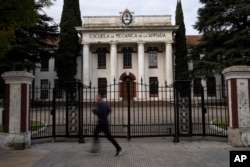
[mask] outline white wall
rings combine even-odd
[[[49,59],[49,67],[48,71],[41,71],[39,67],[42,65],[38,64],[37,63],[38,68],[35,69],[35,87],[36,87],[40,88],[41,84],[40,86],[40,80],[43,79],[48,79],[49,81],[49,85],[50,83],[51,87],[54,87],[54,80],[57,79],[57,75],[55,69],[55,60],[56,59],[53,58]]]

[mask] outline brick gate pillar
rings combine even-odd
[[[13,71],[9,72],[5,72],[2,76],[5,81],[5,108],[3,116],[3,132],[5,133],[0,134],[0,148],[7,149],[12,149],[10,148],[19,149],[23,149],[28,148],[31,144],[31,134],[29,130],[29,118],[30,96],[30,89],[32,81],[34,77],[32,74],[24,71]]]
[[[224,74],[226,82],[228,95],[228,103],[229,117],[228,140],[229,144],[233,146],[250,146],[250,66],[231,66],[233,67],[226,68],[222,73]]]

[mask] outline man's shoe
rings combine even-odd
[[[123,152],[121,148],[118,150],[117,151],[115,155],[116,157],[120,157],[121,156]]]

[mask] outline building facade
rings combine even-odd
[[[128,79],[138,83],[141,82],[148,84],[155,82],[160,86],[167,85],[171,86],[174,81],[174,66],[173,43],[173,33],[178,27],[171,24],[171,15],[135,15],[127,9],[117,15],[118,16],[85,16],[81,19],[83,23],[81,27],[76,27],[77,31],[81,34],[82,56],[77,58],[77,73],[76,78],[82,81],[85,86],[91,85],[97,87],[101,85],[107,85],[116,82],[124,82]],[[35,70],[35,86],[43,88],[49,85],[52,87],[56,86],[56,81],[57,79],[54,64],[54,58],[48,61],[43,63]]]
[[[141,83],[149,85],[153,84],[157,87],[171,87],[174,81],[174,64],[175,58],[174,54],[173,35],[175,31],[178,27],[171,24],[171,15],[135,15],[127,9],[116,16],[85,16],[82,18],[83,22],[82,27],[75,27],[81,36],[82,51],[81,55],[77,59],[77,73],[75,77],[81,81],[86,88],[90,86],[95,88],[104,87],[116,83],[120,84],[116,91],[126,89],[125,81],[129,80],[135,83]],[[51,59],[41,63],[35,71],[35,87],[45,90],[50,87],[52,88],[57,86],[57,76],[55,66],[55,62],[52,57]],[[221,83],[221,76],[214,76],[205,80],[198,78],[193,80],[193,85],[202,85],[209,88],[207,94],[214,97],[221,96],[216,89],[216,85]],[[198,43],[202,36],[186,36],[188,48]],[[197,89],[193,89],[193,95],[200,96],[201,92]],[[141,93],[140,87],[134,85],[132,93],[137,91]],[[192,60],[189,64],[189,70],[192,71]],[[45,92],[42,96],[46,98],[48,93]]]
[[[160,85],[173,83],[173,53],[172,45],[173,41],[172,37],[173,33],[178,27],[171,25],[171,15],[151,16],[139,16],[135,15],[127,9],[123,12],[121,12],[119,16],[98,16],[83,17],[83,23],[82,27],[78,27],[76,28],[82,36],[83,54],[81,61],[82,68],[81,71],[81,79],[84,85],[89,85],[91,80],[92,85],[98,85],[99,82],[107,82],[107,84],[113,83],[114,80],[123,82],[128,77],[132,80],[148,83],[152,80],[157,80]]]

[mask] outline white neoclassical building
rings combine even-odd
[[[77,58],[77,73],[76,78],[82,81],[83,84],[87,86],[91,83],[91,85],[97,87],[114,83],[114,81],[121,83],[129,79],[135,82],[149,84],[153,82],[157,82],[159,86],[172,85],[174,81],[174,66],[173,43],[173,33],[178,27],[171,24],[171,15],[135,15],[127,9],[115,16],[82,16],[83,25],[75,29],[81,34],[82,56]],[[53,87],[56,86],[56,82],[57,78],[54,63],[54,59],[50,59],[49,61],[41,64],[41,68],[36,69],[35,74],[35,86],[43,88],[49,84]]]
[[[171,24],[171,15],[135,15],[127,9],[116,16],[84,16],[82,21],[83,25],[80,27],[76,27],[77,31],[81,34],[82,38],[81,42],[83,46],[82,56],[80,65],[82,67],[79,75],[84,85],[89,85],[91,80],[92,85],[98,85],[98,82],[102,82],[113,83],[114,79],[117,81],[124,81],[125,78],[129,78],[138,82],[148,83],[152,80],[158,80],[159,85],[172,84],[174,76],[174,65],[173,50],[172,46],[173,42],[173,32],[178,28]]]

